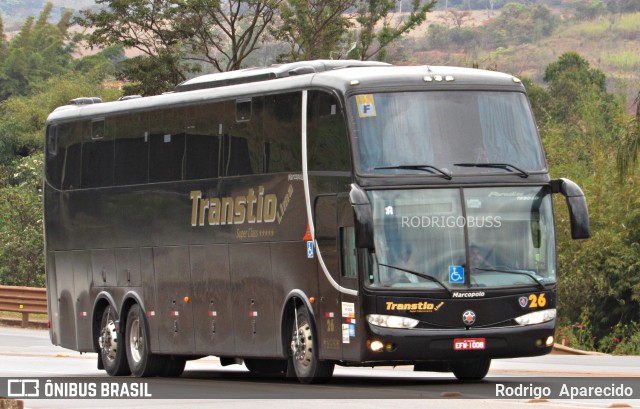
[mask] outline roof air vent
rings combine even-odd
[[[101,99],[97,97],[80,97],[78,98],[72,99],[70,102],[71,105],[88,105],[98,103],[102,103]]]

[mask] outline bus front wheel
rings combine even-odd
[[[127,354],[127,358],[132,374],[137,377],[150,377],[159,375],[162,370],[164,360],[162,356],[156,355],[151,353],[150,348],[149,333],[147,323],[139,305],[136,304],[131,307],[127,317],[125,338],[127,346],[126,348]]]
[[[292,365],[298,379],[303,383],[325,383],[329,381],[333,373],[335,363],[319,360],[318,355],[317,335],[309,312],[306,307],[303,306],[298,309],[294,322],[292,333],[291,348],[291,355]]]
[[[489,370],[491,362],[491,359],[485,358],[485,359],[451,362],[451,368],[454,374],[460,381],[470,381],[483,379],[487,374]]]

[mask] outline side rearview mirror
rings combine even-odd
[[[353,208],[355,219],[355,235],[356,247],[359,248],[374,249],[373,219],[372,208],[366,193],[361,187],[352,183],[349,195],[350,201]]]
[[[590,226],[587,202],[583,192],[577,184],[568,179],[560,178],[550,182],[553,193],[560,193],[565,196],[570,216],[571,232],[572,239],[586,239],[590,237]]]

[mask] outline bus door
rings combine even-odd
[[[321,295],[316,320],[321,343],[320,357],[324,359],[359,359],[358,328],[363,326],[362,317],[359,317],[359,309],[356,295],[348,294],[348,290],[354,291],[358,288],[355,261],[355,240],[353,234],[353,213],[347,193],[317,195],[314,206],[314,222],[316,239],[322,260],[335,285],[326,276],[322,263],[318,262],[319,290]]]

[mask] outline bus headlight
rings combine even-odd
[[[368,314],[367,317],[367,321],[372,325],[383,327],[392,328],[401,328],[406,329],[413,328],[418,325],[419,321],[411,318],[397,316],[393,316],[374,314]]]
[[[556,309],[548,309],[546,310],[538,311],[521,316],[515,319],[516,322],[521,325],[531,325],[538,324],[550,321],[556,318]]]

